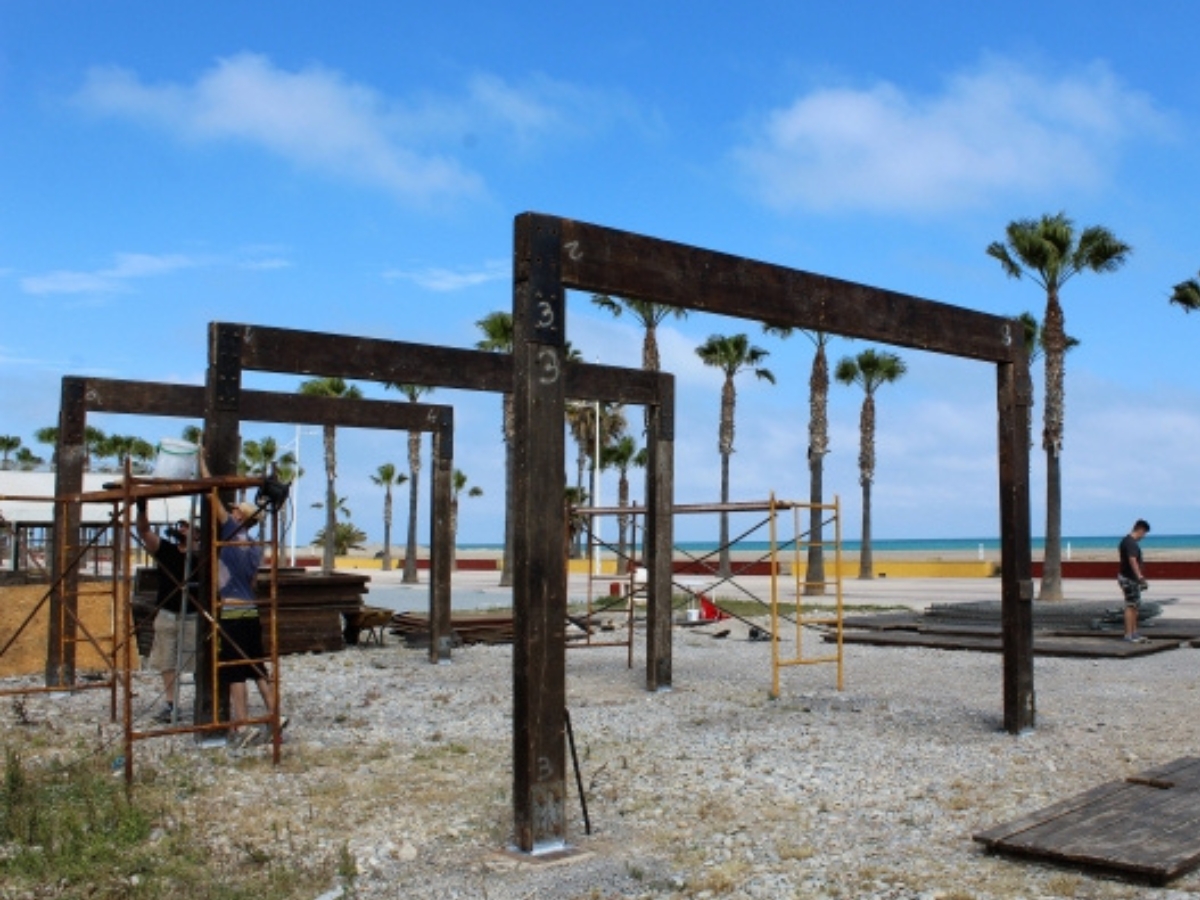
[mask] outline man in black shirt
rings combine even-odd
[[[1142,553],[1139,542],[1151,531],[1148,521],[1139,518],[1129,534],[1121,540],[1119,547],[1120,567],[1117,581],[1123,592],[1125,600],[1124,615],[1124,629],[1126,641],[1141,643],[1146,642],[1146,638],[1141,637],[1137,631],[1138,616],[1142,593],[1147,587],[1142,564]]]
[[[188,523],[182,520],[166,531],[169,537],[160,537],[149,525],[145,500],[138,500],[136,528],[144,547],[156,561],[158,570],[154,645],[150,657],[150,664],[162,674],[166,702],[164,707],[154,719],[165,724],[176,722],[175,705],[177,694],[177,670],[181,644],[184,671],[194,672],[195,644],[195,614],[185,597],[185,587],[188,571],[186,551],[189,529]]]

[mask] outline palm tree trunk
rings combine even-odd
[[[825,594],[825,572],[823,546],[823,510],[817,507],[823,503],[823,461],[828,449],[828,422],[827,411],[829,384],[829,375],[824,336],[818,333],[810,381],[809,463],[810,469],[810,489],[809,502],[815,506],[810,509],[805,595],[820,596]]]
[[[410,474],[409,509],[404,570],[402,582],[409,584],[418,583],[417,548],[417,532],[419,475],[421,464],[421,432],[411,431],[408,437],[408,445]]]
[[[860,482],[863,492],[862,526],[859,579],[873,579],[873,559],[871,543],[871,486],[873,481],[875,465],[875,405],[873,394],[868,390],[864,398],[860,419]]]
[[[505,528],[501,575],[499,585],[503,587],[513,586],[512,567],[512,550],[514,538],[515,523],[512,511],[514,476],[514,464],[512,448],[515,438],[513,420],[513,401],[511,395],[506,394],[503,399],[503,430],[505,446]]]
[[[865,580],[874,579],[873,566],[873,556],[871,542],[871,481],[864,481],[862,485],[863,502],[862,507],[862,535],[860,555],[860,567],[859,578]]]
[[[820,596],[825,594],[825,573],[823,549],[823,510],[818,507],[823,501],[823,456],[815,454],[810,463],[810,493],[809,502],[815,505],[810,508],[809,525],[809,539],[804,594],[810,596]]]
[[[450,551],[450,567],[451,573],[455,572],[457,560],[457,535],[459,503],[457,494],[452,497],[450,509],[450,530],[451,534]]]
[[[728,504],[730,492],[729,461],[734,450],[735,392],[732,373],[727,372],[722,391],[721,415],[719,435],[719,450],[721,457],[721,504]],[[728,513],[723,511],[720,515],[720,532],[719,575],[723,578],[731,578],[731,570],[729,542],[729,526]]]
[[[392,567],[391,550],[391,536],[392,514],[393,515],[391,486],[390,482],[386,487],[384,510],[384,547],[381,565],[382,571],[390,571]]]
[[[1045,379],[1045,402],[1043,444],[1047,457],[1047,493],[1045,545],[1040,600],[1050,602],[1063,601],[1061,558],[1062,531],[1061,457],[1064,423],[1064,387],[1066,340],[1064,315],[1055,289],[1048,292],[1043,328]]]
[[[588,457],[582,441],[578,441],[576,497],[583,498],[583,483],[584,471]],[[571,545],[571,558],[578,559],[583,558],[583,538],[582,529],[574,532]]]
[[[337,502],[336,491],[336,428],[327,424],[323,429],[324,458],[327,480],[325,506],[325,529],[322,566],[322,574],[332,574],[335,566],[335,553]]]
[[[1045,545],[1043,563],[1043,574],[1039,596],[1039,600],[1049,602],[1063,601],[1061,549],[1062,551],[1061,459],[1052,446],[1046,450],[1047,458],[1047,499]]]
[[[729,542],[729,521],[727,512],[723,511],[720,513],[719,536],[719,543],[720,547],[718,575],[723,578],[731,577],[731,566]],[[721,503],[726,505],[729,501],[730,488],[729,481],[729,454],[721,453]]]
[[[621,568],[617,571],[622,571],[627,568],[627,551],[628,547],[627,536],[629,521],[629,516],[622,512],[618,517],[618,551],[617,564]],[[620,509],[625,509],[629,503],[629,484],[626,471],[620,471],[618,503]]]

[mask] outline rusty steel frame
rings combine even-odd
[[[566,464],[562,423],[567,394],[562,359],[567,336],[565,291],[571,288],[735,317],[772,325],[813,330],[984,361],[996,365],[1002,555],[1003,683],[1004,727],[1014,734],[1034,726],[1029,497],[1029,410],[1032,391],[1022,326],[1017,321],[873,287],[531,211],[514,219],[513,289],[515,457],[514,610],[515,618],[513,740],[514,829],[518,850],[528,853],[552,852],[566,846],[565,651],[566,575],[560,560],[566,523],[560,478]],[[647,520],[655,527],[669,529],[669,499]],[[652,468],[646,481],[670,498],[672,484],[660,484]]]
[[[205,388],[185,385],[65,376],[62,381],[56,484],[56,497],[81,496],[84,457],[83,437],[89,412],[144,415],[208,420]],[[435,448],[452,455],[453,409],[445,406],[391,401],[353,400],[239,389],[238,414],[244,417],[232,423],[235,438],[241,421],[322,424],[394,430],[434,431]],[[64,565],[56,551],[52,573],[51,620],[45,675],[47,687],[75,687],[74,616],[60,611],[78,595],[77,569]],[[434,468],[433,529],[448,532],[450,495],[449,461],[444,470]],[[70,547],[69,536],[79,534],[80,503],[55,504],[54,547]],[[431,581],[431,624],[439,624],[449,636],[449,580],[443,590]],[[196,679],[195,721],[212,719],[213,705],[205,679]],[[198,653],[210,646],[210,627],[203,621],[197,629]],[[211,512],[206,503],[202,507],[202,527],[211,532]],[[236,460],[225,468],[236,471]],[[228,484],[231,476],[225,475],[221,484]]]

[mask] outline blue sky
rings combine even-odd
[[[59,380],[65,373],[201,384],[207,321],[236,321],[463,346],[478,340],[474,322],[493,309],[508,309],[512,217],[526,209],[563,215],[996,312],[1041,311],[1044,299],[1030,281],[1010,281],[983,251],[1010,220],[1064,210],[1081,226],[1104,223],[1135,248],[1118,274],[1080,276],[1063,291],[1069,331],[1083,342],[1068,360],[1064,522],[1067,534],[1119,534],[1142,515],[1161,533],[1200,532],[1196,519],[1200,402],[1193,362],[1200,324],[1166,303],[1172,286],[1200,269],[1193,199],[1200,194],[1200,74],[1189,64],[1200,14],[1191,3],[785,3],[537,4],[99,3],[0,1],[0,432],[23,437],[55,421]],[[991,536],[997,532],[994,371],[982,364],[905,351],[909,376],[881,393],[874,528],[877,537]],[[696,314],[662,332],[664,366],[679,376],[678,497],[684,502],[716,499],[719,376],[697,364],[693,349],[710,334],[749,331],[765,349],[779,384],[742,383],[733,479],[735,497],[806,496],[807,341],[761,336],[752,324]],[[441,391],[430,398],[456,405],[458,464],[486,495],[463,503],[461,541],[499,540],[503,481],[498,398]],[[367,478],[381,462],[405,460],[401,436],[349,430],[340,433],[340,486],[359,525],[378,539],[383,495]],[[842,496],[849,538],[858,536],[857,392],[834,387],[826,489]],[[613,320],[576,295],[569,300],[569,336],[589,359],[638,366],[641,337],[629,320]],[[177,436],[182,422],[96,416],[101,429],[156,438]],[[303,493],[319,493],[319,437],[302,436]],[[1042,531],[1042,458],[1034,453],[1034,533]],[[244,436],[294,440],[293,429],[247,424]],[[293,391],[299,379],[252,377],[249,385]],[[705,537],[716,523],[680,523],[683,535]],[[866,345],[835,341],[833,359]]]

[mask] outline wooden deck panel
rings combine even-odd
[[[1023,817],[976,834],[973,838],[993,851],[1103,869],[1163,883],[1200,864],[1200,758],[1184,757],[1127,779],[1107,783]]]
[[[1127,643],[1115,637],[1056,637],[1038,633],[1034,639],[1034,654],[1046,657],[1116,658],[1123,659],[1144,656],[1179,648],[1182,642],[1176,640],[1154,640],[1140,644]],[[845,631],[843,638],[844,642],[874,646],[907,647],[921,647],[935,649],[1000,653],[1003,649],[1000,636],[969,633],[942,633],[893,629],[886,631]],[[836,635],[824,635],[825,642],[836,640]]]

